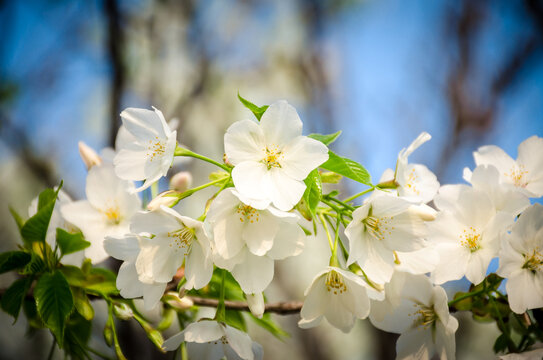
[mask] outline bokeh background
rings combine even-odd
[[[178,118],[179,141],[197,152],[219,159],[223,152],[222,136],[231,123],[251,116],[236,99],[238,93],[258,104],[266,104],[284,98],[296,107],[304,123],[304,133],[344,131],[339,141],[331,147],[337,152],[363,163],[376,180],[385,169],[394,166],[397,153],[424,130],[434,137],[409,159],[428,166],[442,183],[462,183],[462,168],[473,167],[472,151],[485,144],[497,144],[515,158],[518,144],[531,135],[543,136],[543,2],[535,0],[366,1],[286,0],[80,0],[0,0],[0,251],[13,250],[19,237],[8,211],[8,203],[25,215],[31,199],[42,189],[64,180],[64,188],[75,200],[84,197],[86,171],[78,155],[77,142],[81,140],[98,150],[113,145],[123,107],[158,107],[168,119]],[[253,326],[251,335],[265,347],[265,359],[393,359],[395,336],[380,332],[363,320],[347,335],[325,324],[306,332],[297,330],[298,315],[274,317],[292,336],[279,340]],[[300,258],[278,264],[276,277],[268,293],[271,300],[299,300],[317,269],[326,264],[326,243],[316,238]],[[45,331],[27,335],[23,317],[12,327],[10,316],[0,314],[0,358],[44,359],[52,339]],[[459,314],[458,359],[490,359],[497,330],[494,324],[477,324],[464,314]],[[136,324],[124,324],[122,340],[129,358],[172,358],[156,352]],[[203,183],[211,167],[193,162],[180,164],[176,169],[192,171],[196,184]],[[200,215],[206,193],[187,199],[180,209],[190,215]],[[103,320],[97,318],[92,342],[99,348]],[[347,181],[341,187],[351,193],[364,188]],[[450,293],[468,286],[460,280],[449,288]],[[12,279],[9,274],[0,277],[0,286],[6,286]]]

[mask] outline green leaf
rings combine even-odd
[[[145,332],[147,336],[153,343],[161,352],[165,352],[162,347],[164,340],[161,333],[150,325],[145,319],[140,316],[136,314],[134,314],[134,319],[138,322]]]
[[[245,320],[242,315],[243,314],[239,311],[233,310],[226,310],[225,313],[225,322],[229,325],[242,331],[247,332],[247,326]]]
[[[259,121],[266,110],[267,110],[268,106],[266,105],[260,107],[245,99],[238,93],[238,98],[244,106],[252,112]]]
[[[66,265],[60,268],[60,271],[64,274],[70,286],[84,288],[88,292],[100,295],[104,295],[106,296],[118,294],[118,291],[116,287],[116,277],[114,273],[106,269],[100,268],[90,268],[87,274],[77,267]]]
[[[163,331],[169,328],[172,324],[174,319],[175,319],[177,312],[173,309],[169,307],[165,307],[163,311],[162,318],[158,324],[157,326],[157,330],[162,331]]]
[[[80,288],[71,288],[74,300],[75,309],[83,318],[89,321],[93,319],[94,315],[94,310],[90,303],[90,302],[85,292]]]
[[[39,196],[38,209],[37,213],[28,219],[21,229],[21,234],[25,243],[40,242],[45,242],[46,235],[50,220],[56,201],[57,192],[51,189],[45,189]]]
[[[508,347],[508,337],[507,335],[502,333],[496,340],[494,344],[493,349],[495,353],[502,353],[506,351]]]
[[[325,172],[320,174],[322,183],[328,183],[335,184],[339,183],[343,176],[333,172]]]
[[[56,237],[56,241],[60,249],[62,255],[66,255],[72,253],[82,250],[90,246],[92,244],[85,240],[83,235],[81,232],[75,233],[70,233],[60,228],[57,228]]]
[[[10,206],[9,205],[9,210],[17,225],[19,229],[19,231],[21,230],[25,222],[25,221],[18,213],[15,209]]]
[[[370,174],[367,171],[362,165],[350,159],[343,157],[339,156],[333,152],[329,150],[329,158],[321,167],[327,170],[332,171],[336,173],[369,186],[372,186]]]
[[[3,310],[7,313],[14,317],[14,323],[16,322],[22,305],[26,295],[32,283],[33,279],[30,277],[25,277],[14,282],[6,291],[2,296],[0,305]]]
[[[73,298],[68,282],[62,273],[58,270],[51,274],[48,273],[41,276],[36,285],[34,292],[37,308],[41,318],[54,335],[60,347],[62,348],[64,339],[64,332],[66,320],[71,312],[74,305]]]
[[[320,202],[322,195],[322,184],[320,175],[317,169],[312,170],[304,181],[307,187],[303,195],[303,198],[312,216],[315,216],[317,207]]]
[[[31,260],[25,267],[22,272],[22,274],[27,275],[39,274],[45,271],[47,267],[47,266],[44,261],[38,254],[32,252],[31,256]]]
[[[308,137],[319,141],[326,145],[330,145],[332,143],[341,135],[342,131],[338,131],[338,132],[331,134],[329,134],[325,135],[316,133],[313,134],[309,134]]]
[[[88,358],[87,344],[90,339],[92,327],[92,322],[86,319],[77,313],[74,313],[70,318],[67,324],[65,332],[64,351],[73,359],[84,359]]]
[[[31,254],[21,251],[11,251],[0,254],[0,274],[8,272],[14,270],[22,268],[31,261]]]
[[[260,319],[251,314],[250,315],[255,323],[268,331],[273,335],[279,339],[289,336],[289,333],[280,328],[272,319],[271,315],[269,313],[265,313]]]

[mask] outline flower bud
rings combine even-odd
[[[127,320],[133,317],[133,313],[130,307],[127,305],[123,303],[119,303],[114,305],[114,313],[118,318],[123,320]]]
[[[169,305],[180,310],[186,310],[191,308],[194,304],[192,300],[187,297],[182,297],[180,298],[176,292],[167,292],[164,296],[164,301]]]
[[[261,319],[264,313],[265,307],[263,295],[262,293],[257,293],[255,294],[246,294],[247,300],[248,305],[251,312],[254,316]]]
[[[102,160],[98,154],[90,147],[83,142],[81,140],[78,144],[79,150],[80,155],[84,163],[87,168],[87,170],[91,168],[92,166],[96,165],[100,165],[102,164]]]
[[[178,203],[180,198],[177,196],[179,193],[173,190],[168,190],[159,194],[147,205],[147,209],[151,211],[158,210],[161,206],[172,207]]]
[[[437,215],[437,211],[425,204],[421,204],[419,205],[414,205],[410,206],[410,209],[414,211],[419,217],[425,221],[434,221]]]
[[[190,172],[182,171],[177,173],[171,178],[170,183],[170,189],[182,192],[186,191],[192,184],[192,176]]]

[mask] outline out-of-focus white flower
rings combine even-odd
[[[517,313],[524,313],[526,310],[543,307],[543,205],[535,204],[526,210],[522,214],[514,225],[510,234],[505,234],[499,256],[500,265],[497,272],[500,276],[507,278],[506,288],[511,309]]]
[[[534,135],[521,143],[518,148],[518,156],[515,161],[499,147],[492,145],[480,147],[474,154],[474,157],[476,165],[492,165],[497,168],[502,183],[511,185],[518,190],[531,197],[539,197],[543,196],[543,155],[543,138]]]
[[[472,184],[473,188],[486,194],[491,201],[496,211],[503,211],[508,212],[516,216],[529,206],[530,202],[528,197],[515,189],[500,183],[500,176],[498,171],[493,165],[480,165],[475,168],[473,172],[466,168],[464,170],[464,179]],[[461,184],[455,185],[444,185],[439,190],[439,195],[435,197],[434,202],[439,209],[452,211],[457,204],[458,197],[462,189],[468,188],[469,186]]]
[[[485,193],[468,187],[460,189],[457,198],[456,203],[452,208],[439,212],[436,220],[429,224],[429,239],[434,245],[440,256],[440,260],[431,276],[436,284],[440,284],[452,280],[460,279],[465,275],[470,282],[478,285],[485,277],[487,268],[491,260],[499,252],[499,236],[513,224],[514,215],[506,212],[497,212],[490,199]],[[439,200],[435,202],[441,204]]]
[[[301,328],[311,328],[319,325],[324,316],[330,324],[346,333],[350,331],[354,325],[356,318],[363,319],[368,316],[370,309],[370,298],[383,300],[384,294],[375,290],[359,277],[352,273],[336,267],[328,267],[327,269],[317,274],[312,283],[305,292],[305,300],[300,314],[301,318],[298,324]]]
[[[141,243],[150,240],[134,235],[127,235],[123,237],[107,237],[104,242],[104,248],[109,255],[119,260],[124,261],[119,269],[116,282],[117,287],[124,298],[135,298],[143,296],[145,309],[149,310],[153,308],[157,305],[161,298],[167,285],[167,282],[156,282],[142,283],[139,279],[135,264],[141,248]]]
[[[57,228],[61,228],[69,232],[74,232],[78,231],[77,227],[66,220],[61,213],[61,207],[72,202],[71,197],[62,190],[60,190],[49,222],[45,240],[53,249],[56,244],[56,234]],[[68,265],[81,266],[84,259],[84,250],[69,254],[62,256],[62,263]],[[35,197],[32,201],[28,209],[28,214],[30,218],[37,213],[39,197]]]
[[[426,211],[399,197],[380,192],[373,194],[362,206],[353,212],[353,219],[344,231],[349,241],[350,252],[347,264],[351,264],[356,261],[371,280],[381,284],[390,281],[395,266],[401,263],[397,252],[410,252],[422,249],[427,245],[424,239],[427,233],[425,220],[433,217]]]
[[[429,133],[423,132],[406,148],[401,150],[398,156],[395,171],[389,170],[385,171],[380,181],[383,183],[394,181],[397,186],[396,191],[398,195],[412,201],[426,203],[432,200],[436,194],[439,188],[439,183],[436,176],[424,165],[420,164],[412,164],[408,163],[408,156],[412,154],[416,149],[432,138]]]
[[[177,142],[176,139],[176,131],[171,131],[167,124],[160,110],[155,108],[154,111],[145,109],[127,108],[121,114],[123,125],[128,132],[133,136],[132,141],[121,141],[121,147],[114,159],[115,171],[120,178],[127,180],[145,180],[144,184],[133,191],[140,191],[148,187],[167,173],[172,163]]]
[[[62,205],[61,210],[62,215],[65,219],[79,228],[91,245],[85,249],[85,256],[91,259],[93,263],[98,263],[106,259],[108,255],[103,247],[104,237],[109,236],[120,237],[128,233],[131,218],[141,207],[141,202],[137,194],[133,193],[134,186],[132,182],[120,179],[115,175],[113,167],[105,164],[101,166],[93,166],[87,175],[86,190],[87,200],[82,200]]]
[[[228,360],[241,359],[245,360],[262,359],[263,354],[262,347],[257,343],[252,341],[248,334],[225,324],[212,320],[203,320],[188,325],[183,331],[166,340],[163,345],[163,348],[168,351],[173,351],[177,349],[182,342],[186,342],[186,347],[189,359],[210,360],[218,360],[226,357]]]
[[[185,277],[188,282],[184,285],[188,289],[195,288],[199,289],[207,284],[211,278],[213,269],[209,239],[203,230],[201,222],[179,214],[175,210],[162,206],[159,210],[148,212],[140,212],[135,215],[130,227],[132,233],[151,238],[141,244],[141,249],[135,264],[139,276],[139,280],[145,283],[164,282],[169,282],[176,273],[179,267],[185,262]]]
[[[261,293],[272,280],[274,271],[274,261],[297,255],[302,251],[305,235],[297,223],[299,218],[296,214],[281,211],[270,206],[263,210],[259,210],[245,204],[244,200],[233,187],[222,191],[212,203],[206,218],[206,226],[213,234],[212,238],[215,264],[230,271],[246,294],[252,294]]]
[[[183,192],[189,189],[192,184],[192,176],[190,172],[184,171],[183,171],[176,173],[170,180],[170,189],[175,190],[181,192]]]
[[[265,310],[265,305],[263,295],[262,293],[258,293],[254,294],[246,294],[247,302],[250,310],[252,314],[258,318],[262,318],[263,315]]]
[[[431,359],[436,353],[440,360],[455,360],[455,333],[458,327],[458,321],[449,314],[447,296],[443,288],[439,286],[432,286],[429,278],[423,275],[414,275],[406,273],[396,273],[389,284],[385,285],[386,300],[381,302],[372,301],[371,308],[370,320],[374,326],[385,331],[401,334],[396,344],[396,359]]]
[[[90,147],[83,142],[81,140],[78,144],[78,145],[80,156],[88,170],[89,169],[93,166],[102,164],[102,160],[95,150]]]
[[[285,101],[281,100],[271,104],[262,117],[260,123],[250,120],[239,121],[229,127],[224,138],[226,155],[229,162],[235,166],[232,172],[233,181],[238,192],[247,199],[249,205],[256,208],[263,209],[271,202],[277,208],[284,211],[290,210],[301,199],[306,187],[303,181],[311,171],[323,163],[328,159],[328,148],[320,142],[302,135],[302,123],[295,109]]]
[[[499,359],[502,360],[539,360],[543,359],[543,348],[538,348],[540,349],[535,349],[533,350],[520,353],[513,353],[505,355],[500,356]]]

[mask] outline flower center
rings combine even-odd
[[[389,224],[394,217],[375,217],[370,215],[361,221],[365,226],[365,230],[369,232],[373,237],[379,240],[384,240],[387,234],[390,235],[392,230],[394,230],[394,226],[389,226]]]
[[[532,272],[534,273],[537,271],[542,271],[543,269],[543,256],[539,248],[537,248],[532,250],[531,254],[523,254],[524,258],[525,258],[525,262],[522,267],[523,269],[527,269]]]
[[[336,272],[336,271],[333,270],[328,273],[325,284],[326,287],[328,292],[334,292],[332,293],[336,295],[339,293],[340,294],[347,291],[347,288],[343,280],[343,276]]]
[[[281,165],[279,161],[282,157],[282,153],[277,146],[273,145],[269,147],[268,146],[264,149],[262,150],[265,152],[265,156],[263,160],[261,160],[267,167],[268,171],[269,170],[274,167],[282,168],[281,167]]]
[[[510,178],[513,182],[515,186],[523,188],[527,186],[527,181],[526,176],[528,172],[522,164],[518,164],[518,165],[513,166],[509,172],[510,173],[504,173],[505,176]]]
[[[461,245],[467,248],[472,252],[474,252],[480,249],[481,234],[478,233],[475,228],[471,227],[467,228],[469,229],[464,229],[462,234],[459,236],[461,240]]]
[[[150,161],[154,161],[157,158],[161,157],[165,152],[165,146],[164,142],[159,139],[156,135],[154,140],[149,140],[147,148],[147,152],[146,154],[149,158]]]
[[[176,251],[182,250],[186,256],[190,249],[190,247],[195,237],[195,233],[194,229],[182,225],[181,229],[167,233],[167,235],[171,240],[169,246]]]
[[[242,223],[246,221],[250,222],[251,223],[260,221],[259,220],[259,214],[258,210],[255,209],[250,206],[243,204],[239,204],[238,209],[237,207],[236,213],[240,216],[239,218]]]
[[[413,324],[414,327],[421,327],[427,329],[433,326],[438,319],[438,317],[433,307],[429,307],[423,304],[415,303],[414,306],[416,310],[408,315],[415,317]]]
[[[115,204],[114,206],[109,207],[102,211],[106,218],[108,223],[115,225],[118,225],[121,221],[122,219],[120,211],[119,206]]]

